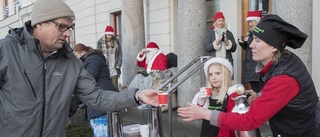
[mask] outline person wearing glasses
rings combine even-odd
[[[19,137],[23,136],[34,137],[39,136],[48,137],[53,136],[62,137],[66,136],[66,125],[71,103],[71,99],[73,95],[79,98],[81,102],[97,110],[104,111],[114,111],[136,106],[144,102],[149,105],[158,106],[158,100],[157,95],[159,91],[148,89],[142,90],[134,89],[123,92],[117,92],[105,90],[97,86],[96,82],[92,75],[84,68],[81,61],[74,54],[71,48],[66,41],[66,38],[70,36],[73,29],[75,17],[74,13],[66,3],[61,0],[37,0],[34,4],[31,13],[31,21],[25,22],[23,27],[20,28],[10,29],[6,37],[0,40],[0,137]]]

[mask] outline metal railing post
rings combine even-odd
[[[163,137],[162,129],[162,125],[161,116],[160,107],[147,106],[149,107],[147,107],[148,111],[148,117],[149,133],[149,137]]]
[[[172,94],[175,89],[190,77],[201,68],[202,68],[206,59],[210,58],[210,56],[199,56],[193,60],[180,70],[176,73],[170,78],[157,88],[156,90],[160,90],[170,83],[188,69],[193,65],[200,60],[200,65],[198,66],[185,76],[176,83],[175,83],[173,87],[170,88],[165,92],[168,93],[168,108],[169,126],[168,124],[169,132],[169,137],[172,137]],[[163,137],[162,129],[162,125],[160,107],[156,107],[148,106],[148,122],[150,134],[150,137]]]
[[[107,112],[108,126],[108,137],[123,137],[123,132],[122,117],[120,111],[116,111],[112,112]]]
[[[148,115],[148,121],[150,137],[163,137],[162,128],[161,120],[160,116],[160,107],[155,107],[149,106],[147,107]],[[155,90],[160,90],[163,88],[175,79],[186,70],[195,63],[202,58],[198,57],[193,60],[178,72],[166,81]],[[172,105],[171,98],[169,102],[171,102],[169,106],[168,107],[169,110],[168,111],[171,109],[172,109]],[[173,125],[171,124],[170,123],[172,123],[170,119],[169,121],[169,126]],[[171,132],[173,131],[168,131]],[[170,109],[169,108],[170,105]],[[159,114],[157,114],[158,112]],[[171,117],[170,115],[169,117]],[[170,113],[171,115],[171,112]]]

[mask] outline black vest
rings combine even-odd
[[[201,130],[200,137],[217,137],[219,133],[220,129],[219,127],[211,125],[210,123],[211,122],[207,120],[203,120]],[[223,102],[223,104],[219,103],[217,103],[217,99],[213,99],[209,98],[209,108],[207,109],[213,110],[217,110],[222,112],[226,112],[227,111],[226,108],[228,101],[229,96],[227,94]]]
[[[284,52],[281,57],[278,64],[272,66],[268,71],[262,78],[262,81],[267,85],[268,80],[273,77],[279,75],[287,75],[294,78],[299,84],[300,90],[296,96],[283,108],[275,115],[269,120],[270,126],[272,130],[274,137],[281,135],[281,137],[315,137],[316,133],[315,112],[315,107],[317,102],[319,101],[315,87],[310,75],[307,70],[305,66],[299,58],[294,53],[290,52]],[[283,82],[282,80],[278,82]]]

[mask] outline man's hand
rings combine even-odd
[[[143,48],[141,51],[142,54],[146,54],[144,53],[148,52],[150,51],[146,48]]]
[[[158,97],[158,93],[159,93],[161,92],[156,90],[150,89],[145,89],[141,91],[140,94],[140,99],[141,99],[143,103],[157,107],[158,105],[159,107]],[[136,92],[136,96],[135,96],[138,101],[138,92]]]

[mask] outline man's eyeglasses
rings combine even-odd
[[[69,32],[72,32],[74,29],[74,25],[70,26],[64,25],[59,23],[54,20],[49,20],[56,25],[57,27],[58,25],[58,30],[62,32],[66,32],[64,31],[69,30]]]

